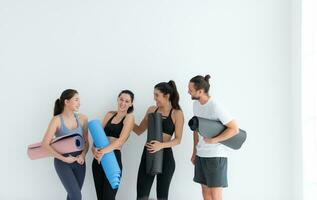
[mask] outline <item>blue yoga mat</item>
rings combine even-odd
[[[106,175],[106,177],[111,185],[112,189],[118,189],[119,185],[120,185],[121,171],[115,156],[114,151],[104,154],[104,155],[101,160],[101,164]],[[98,120],[93,120],[88,122],[88,127],[94,143],[97,148],[103,148],[109,145],[109,141],[103,129],[100,121]]]

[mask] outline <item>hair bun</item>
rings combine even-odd
[[[204,78],[205,81],[209,82],[209,80],[211,77],[208,73]]]

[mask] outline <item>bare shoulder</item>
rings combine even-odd
[[[60,117],[58,116],[54,116],[51,120],[52,123],[59,123],[60,121]]]
[[[79,120],[80,119],[84,120],[82,121],[87,121],[88,119],[89,118],[85,115],[81,113],[78,113]]]
[[[183,111],[181,110],[173,109],[172,116],[173,119],[174,117],[175,121],[180,120],[182,120],[184,118]]]
[[[110,111],[106,113],[106,116],[111,116],[117,113],[115,112],[117,111]]]
[[[125,122],[130,121],[134,121],[135,117],[134,119],[134,114],[132,113],[128,113],[125,118],[124,121]]]
[[[107,112],[103,119],[104,122],[106,122],[117,112],[113,111],[108,111],[110,112]]]
[[[127,119],[134,119],[134,114],[132,113],[128,113],[126,116]]]
[[[172,113],[174,116],[183,116],[183,111],[182,110],[178,110],[174,109]]]
[[[50,124],[50,126],[53,126],[60,127],[61,121],[60,122],[60,117],[59,116],[55,116],[51,119]]]

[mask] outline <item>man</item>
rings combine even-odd
[[[195,167],[194,181],[201,184],[202,193],[204,200],[222,200],[222,192],[223,188],[228,187],[227,176],[227,160],[229,148],[219,143],[237,134],[239,130],[238,126],[232,117],[209,93],[210,84],[209,83],[210,75],[203,76],[197,75],[190,80],[188,87],[188,92],[193,100],[195,100],[193,106],[193,111],[195,116],[219,121],[226,126],[226,129],[219,135],[213,138],[205,138],[201,136],[196,132],[194,132],[194,141],[193,152],[191,160]]]

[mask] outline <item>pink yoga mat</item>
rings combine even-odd
[[[83,138],[80,134],[72,134],[53,139],[50,145],[54,149],[61,154],[69,153],[83,150],[84,145],[84,141]],[[38,143],[32,144],[28,146],[27,153],[30,159],[33,160],[42,158],[47,157],[49,156],[45,149],[42,147],[42,143],[40,142]]]

